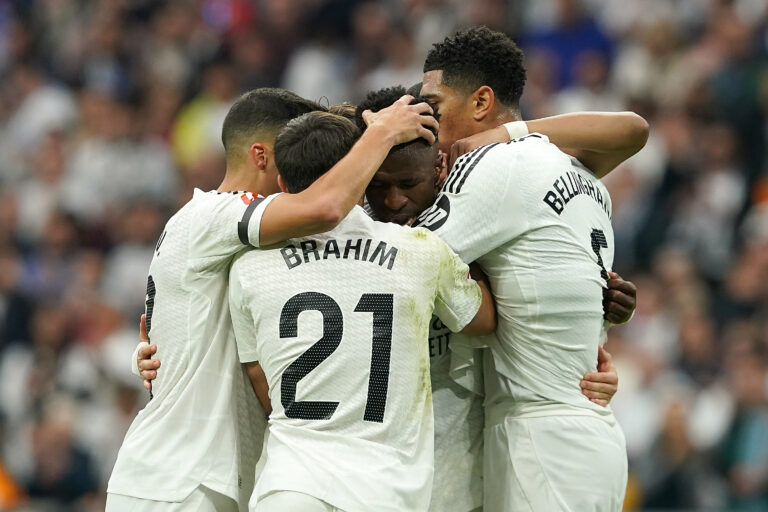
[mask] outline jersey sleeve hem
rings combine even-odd
[[[259,247],[260,224],[267,205],[280,194],[273,194],[265,198],[258,197],[251,202],[245,211],[241,220],[238,224],[238,236],[243,244],[256,248]]]

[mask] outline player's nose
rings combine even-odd
[[[387,208],[393,211],[398,211],[404,207],[408,203],[408,198],[396,187],[390,187],[387,191],[384,203]]]

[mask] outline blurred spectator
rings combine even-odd
[[[33,308],[33,302],[23,294],[20,284],[21,263],[17,253],[12,248],[0,246],[0,355],[6,346],[13,342],[26,342],[29,338],[29,326]]]
[[[62,399],[61,403],[53,401],[45,406],[41,417],[32,429],[32,446],[34,461],[34,469],[27,486],[30,497],[70,505],[83,498],[86,494],[95,492],[99,489],[92,459],[87,452],[74,441],[73,433],[76,411],[72,403]]]
[[[186,169],[194,165],[197,160],[203,158],[212,153],[223,153],[220,140],[221,130],[225,116],[235,98],[238,91],[235,80],[235,71],[228,62],[215,62],[204,70],[202,82],[202,89],[196,97],[181,109],[173,129],[172,140],[174,156],[182,169]]]
[[[555,78],[558,87],[568,87],[575,79],[574,61],[585,52],[593,52],[601,55],[606,59],[611,57],[613,49],[611,41],[589,12],[581,4],[580,0],[557,0],[554,7],[556,15],[556,20],[553,27],[525,34],[523,40],[524,50],[542,52],[548,56],[550,63],[556,69]]]

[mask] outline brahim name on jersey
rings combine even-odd
[[[376,263],[380,266],[386,266],[389,271],[393,268],[398,252],[398,247],[388,246],[386,242],[360,238],[338,241],[332,237],[328,239],[319,241],[312,239],[301,241],[298,248],[295,244],[288,244],[280,249],[281,254],[288,269],[292,269],[304,263],[315,261],[326,260],[330,258],[339,259],[351,259]]]

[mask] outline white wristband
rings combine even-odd
[[[529,134],[529,130],[527,125],[525,121],[515,121],[509,122],[503,125],[507,131],[511,140],[519,138]]]
[[[144,341],[140,341],[136,347],[132,355],[131,367],[131,371],[135,376],[140,376],[140,372],[138,366],[138,353],[141,348],[146,345],[149,345],[149,343]]]

